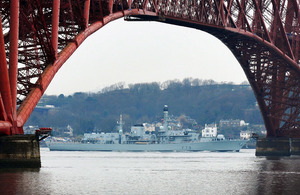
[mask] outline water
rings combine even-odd
[[[223,153],[197,152],[175,153],[145,152],[145,153],[115,152],[66,152],[50,151],[42,147],[41,152],[42,168],[38,169],[0,169],[0,194],[119,194],[181,194],[296,194],[300,194],[300,157],[289,157],[278,159],[267,159],[263,157],[255,157],[255,150],[243,150],[239,153]]]

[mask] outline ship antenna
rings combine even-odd
[[[122,120],[122,113],[120,116],[120,121],[116,123],[119,124],[119,131],[123,131],[123,124],[124,124]]]

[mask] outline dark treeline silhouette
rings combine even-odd
[[[116,128],[116,123],[122,113],[125,124],[124,129],[129,130],[131,125],[147,122],[149,123],[161,121],[162,115],[162,109],[165,104],[169,106],[169,113],[175,116],[186,115],[196,120],[201,127],[206,123],[217,123],[222,119],[242,119],[251,124],[259,124],[263,123],[261,115],[256,105],[256,101],[252,89],[248,84],[240,85],[236,85],[229,83],[217,83],[211,80],[189,79],[185,79],[182,81],[176,80],[168,81],[161,83],[152,83],[134,84],[127,86],[123,83],[119,83],[103,89],[97,93],[84,93],[78,92],[68,96],[61,95],[57,96],[44,96],[38,105],[52,105],[56,107],[47,111],[35,110],[27,121],[26,125],[37,125],[40,127],[51,127],[56,128],[71,125],[77,135],[97,130],[106,131],[111,131]]]

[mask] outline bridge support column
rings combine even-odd
[[[300,155],[300,138],[291,138],[291,155]]]
[[[1,136],[0,139],[0,168],[40,168],[41,166],[40,156],[40,152],[39,139],[37,135],[14,135],[10,136]]]
[[[290,139],[288,138],[260,138],[257,140],[256,147],[256,156],[290,156],[291,154],[291,148]],[[300,149],[300,140],[298,146]]]

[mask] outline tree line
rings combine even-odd
[[[251,87],[247,84],[235,85],[231,83],[220,83],[210,80],[191,79],[189,78],[182,81],[176,80],[167,81],[163,83],[143,83],[127,85],[120,83],[107,87],[96,93],[86,93],[78,92],[68,96],[62,94],[57,96],[50,96],[44,95],[39,104],[41,106],[52,105],[56,108],[45,110],[35,109],[25,125],[36,125],[40,127],[49,127],[56,128],[65,127],[70,124],[76,135],[97,130],[107,132],[114,130],[121,113],[125,123],[124,130],[129,130],[132,125],[139,123],[149,123],[161,121],[162,116],[162,110],[164,105],[169,105],[169,113],[176,116],[185,115],[195,119],[200,126],[204,126],[205,123],[217,123],[222,119],[242,119],[252,124],[263,124],[260,112],[256,105],[256,100]]]

